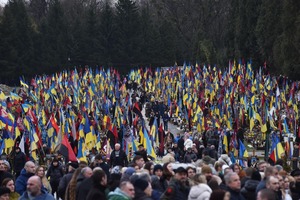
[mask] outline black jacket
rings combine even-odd
[[[145,192],[138,188],[135,188],[135,198],[134,196],[133,200],[153,200],[153,199],[145,194]]]
[[[128,165],[128,161],[126,153],[122,150],[120,148],[119,152],[119,156],[116,155],[116,151],[115,150],[111,153],[110,158],[110,167],[118,166],[127,167]]]
[[[26,155],[22,152],[20,150],[17,154],[16,151],[14,157],[13,161],[14,171],[17,172],[22,172],[20,171],[24,168],[26,161]]]
[[[170,183],[166,190],[162,195],[161,200],[187,200],[188,198],[190,188],[185,185],[179,181],[175,179],[172,179],[170,182]]]
[[[245,182],[245,186],[241,189],[241,193],[245,199],[250,200],[255,200],[256,198],[256,187],[258,186],[259,182],[260,181],[255,180],[251,180],[251,179]]]
[[[145,150],[141,150],[143,151],[137,151],[136,150],[135,155],[139,155],[142,156],[145,162],[148,162],[147,151]]]
[[[50,176],[50,181],[51,183],[55,183],[59,182],[64,175],[64,173],[62,167],[58,165],[59,166],[53,166],[53,165],[52,163],[48,170],[46,176],[48,179]]]
[[[86,200],[105,200],[107,199],[106,197],[106,193],[105,195],[106,188],[102,186],[93,186],[95,187],[91,188],[87,195]]]
[[[93,189],[93,182],[91,178],[87,178],[85,179],[84,179],[77,189],[76,200],[86,200],[87,195],[89,192],[92,187]]]
[[[230,200],[245,200],[244,196],[241,194],[242,193],[231,189],[227,187],[227,191],[230,192]]]
[[[63,199],[65,199],[65,193],[68,185],[73,175],[74,171],[73,171],[71,172],[70,172],[62,177],[62,178],[59,183],[58,190],[58,196]]]

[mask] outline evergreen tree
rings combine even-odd
[[[106,0],[105,3],[104,7],[101,12],[100,15],[99,32],[98,30],[99,35],[99,39],[100,53],[101,62],[98,64],[102,64],[106,66],[111,66],[113,61],[113,55],[115,54],[114,50],[115,40],[115,32],[116,28],[114,18],[115,17],[112,9],[108,0]]]
[[[248,0],[244,1],[236,1],[238,2],[233,1],[237,6],[237,14],[235,20],[235,58],[245,58],[246,60],[251,59],[254,61],[254,66],[259,66],[260,62],[256,60],[259,58],[258,55],[257,40],[256,42],[255,31],[256,25],[259,13],[258,10],[261,4],[261,0]]]
[[[144,65],[148,66],[152,64],[159,64],[161,58],[162,58],[160,54],[162,47],[163,49],[161,42],[159,33],[153,21],[153,17],[151,15],[151,8],[148,2],[141,6],[141,62]]]
[[[115,53],[114,60],[119,64],[124,66],[124,65],[128,66],[137,64],[140,60],[140,21],[139,22],[140,17],[138,12],[138,8],[135,2],[131,0],[119,0],[116,5],[116,40]]]
[[[65,67],[68,62],[69,55],[68,46],[68,27],[64,17],[64,13],[59,0],[51,0],[50,3],[49,12],[47,16],[46,22],[43,29],[40,30],[43,36],[45,46],[44,53],[45,66],[48,67],[50,73],[51,72],[61,70],[61,67]]]
[[[31,36],[32,36],[33,32],[29,18],[26,11],[25,4],[23,0],[10,0],[4,9],[4,13],[2,17],[1,24],[0,32],[1,36],[0,55],[1,82],[13,82],[15,83],[19,81],[19,76],[23,75],[26,76],[31,74],[35,71],[31,65],[33,58],[33,44]]]
[[[46,0],[30,0],[29,5],[29,14],[32,18],[36,27],[40,25],[41,21],[45,18],[48,10],[48,4]]]
[[[287,75],[292,79],[298,79],[300,74],[300,59],[299,44],[300,43],[296,44],[299,40],[299,30],[300,24],[299,26],[300,11],[299,13],[300,7],[300,2],[296,0],[284,0],[283,12],[282,17],[283,33],[281,37],[280,36],[281,42],[281,52],[283,60],[283,72]]]
[[[261,57],[261,60],[264,61],[275,70],[274,67],[274,47],[275,43],[278,38],[279,35],[281,35],[282,31],[280,20],[282,5],[282,1],[280,0],[263,0],[260,9],[259,13],[260,11],[259,17],[257,22],[255,34],[257,39],[259,51],[259,57]]]

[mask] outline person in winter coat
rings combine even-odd
[[[212,192],[211,188],[207,185],[206,178],[205,176],[200,174],[196,174],[192,179],[193,185],[190,190],[188,198],[188,200],[209,200]]]
[[[164,128],[165,131],[168,131],[168,122],[170,121],[170,117],[167,111],[165,111],[162,117],[163,118]],[[174,135],[173,138],[174,140]]]
[[[19,199],[20,200],[27,200],[31,199],[38,200],[54,200],[54,197],[50,194],[46,192],[44,191],[46,190],[42,190],[42,183],[40,177],[36,176],[33,176],[28,179],[27,188],[27,189],[24,193]],[[21,173],[22,175],[22,172]]]
[[[134,187],[131,182],[127,181],[123,181],[122,183],[121,181],[120,187],[117,188],[113,191],[108,194],[108,200],[131,200],[133,199],[135,195],[135,191]]]
[[[26,155],[21,151],[20,147],[16,147],[13,157],[13,166],[15,174],[15,178],[17,178],[20,174],[26,162]]]
[[[261,177],[259,171],[254,171],[252,174],[251,179],[246,181],[244,186],[241,190],[241,194],[247,199],[251,200],[251,199],[255,200],[256,198],[256,194],[255,192],[258,185],[261,180]]]
[[[85,178],[79,186],[80,187],[76,187],[76,200],[86,200],[87,196],[88,193],[93,186],[93,181],[92,176],[88,178]],[[99,167],[95,167],[93,170],[93,175],[96,171],[101,170],[103,170]]]
[[[58,159],[53,159],[53,160],[48,170],[46,176],[48,180],[50,177],[50,185],[52,189],[52,195],[58,191],[58,189],[59,183],[61,179],[64,175],[63,169],[59,163]]]
[[[76,169],[72,176],[72,177],[66,189],[64,199],[67,200],[76,200],[76,187],[79,175],[80,175],[82,169],[81,168],[77,168],[79,169]]]
[[[182,167],[180,167],[176,169],[176,172],[174,178],[172,178],[167,188],[161,197],[161,200],[187,200],[189,193],[189,189],[190,191],[189,185],[187,185],[187,170]]]
[[[101,199],[102,200],[106,200],[107,184],[107,178],[106,173],[102,170],[97,170],[99,171],[95,171],[93,175],[91,176],[93,184],[93,186],[89,192],[86,199],[89,200],[97,200]]]
[[[68,173],[63,176],[59,183],[59,185],[57,191],[58,196],[63,199],[65,198],[65,193],[68,185],[71,180],[72,176],[75,171],[79,166],[80,165],[76,162],[72,162],[68,163]]]
[[[191,163],[197,161],[197,155],[193,152],[191,147],[190,146],[187,150],[187,151],[184,157],[184,163]]]
[[[128,165],[128,161],[127,156],[124,150],[120,149],[121,147],[121,146],[118,142],[117,144],[116,142],[115,147],[110,156],[110,168],[117,166],[127,167]]]
[[[141,179],[136,179],[133,184],[135,189],[135,195],[133,199],[134,200],[152,200],[151,196],[152,192],[152,188],[150,183],[145,180]]]
[[[36,166],[35,165],[32,161],[29,161],[25,163],[24,170],[23,168],[20,175],[16,180],[16,192],[18,192],[21,196],[26,190],[27,182],[30,177],[35,175],[36,170]]]

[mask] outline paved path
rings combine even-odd
[[[174,123],[169,122],[168,124],[168,128],[173,135],[176,136],[177,133],[183,133],[184,131],[185,130],[181,130],[178,126],[173,124]],[[142,113],[144,119],[145,119],[146,123],[146,127],[149,131],[150,130],[148,118],[145,115],[145,106],[143,106]],[[161,122],[162,124],[162,119]]]

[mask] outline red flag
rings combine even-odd
[[[57,135],[58,134],[60,129],[56,123],[54,119],[53,114],[50,118],[50,121],[53,127],[56,131]]]
[[[142,118],[142,114],[139,106],[137,102],[135,102],[133,109],[132,108],[133,112],[134,112],[141,118]]]
[[[66,135],[62,138],[62,142],[61,144],[59,152],[60,150],[60,152],[65,158],[67,162],[71,161],[73,162],[77,162],[77,159],[73,150],[70,144]]]

